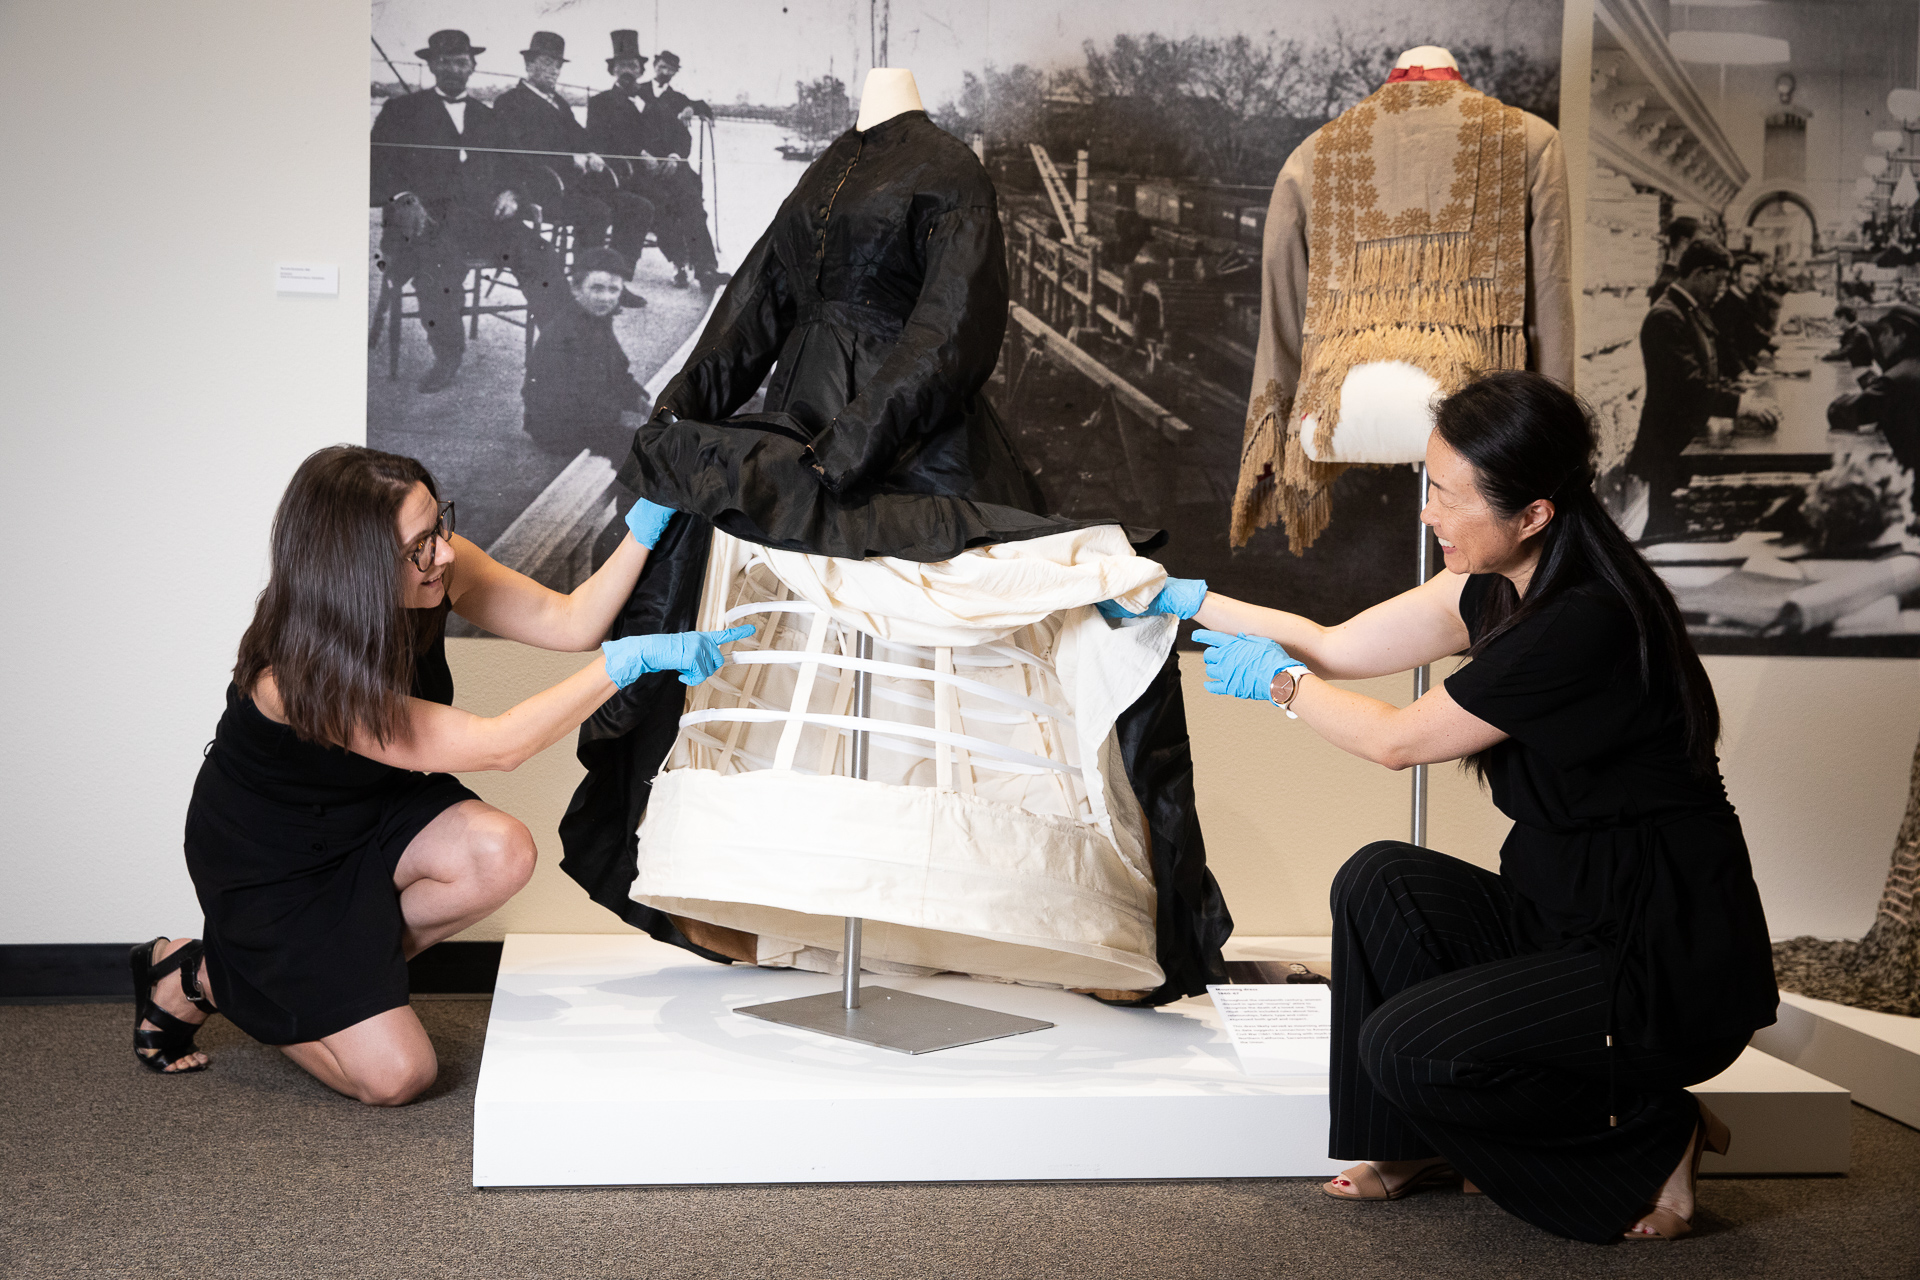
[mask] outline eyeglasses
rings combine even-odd
[[[416,570],[424,574],[432,567],[437,552],[436,541],[449,541],[455,529],[455,503],[451,499],[438,504],[436,525],[404,552],[402,558],[412,563]]]

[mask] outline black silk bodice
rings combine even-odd
[[[770,372],[765,412],[736,420],[735,425],[775,432],[805,447],[800,460],[830,494],[847,500],[878,492],[934,494],[1036,510],[1038,495],[981,390],[996,365],[1007,320],[1008,288],[1005,248],[993,185],[972,151],[915,111],[862,132],[846,132],[807,170],[732,279],[691,358],[660,398],[659,408],[696,423],[722,423],[751,398]],[[644,454],[655,426],[636,445]]]

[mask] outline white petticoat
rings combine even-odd
[[[1148,990],[1165,980],[1155,958],[1155,895],[1143,817],[1122,769],[1112,725],[1162,668],[1178,624],[1165,615],[1111,623],[1091,606],[1110,597],[1140,610],[1166,580],[1162,567],[1133,553],[1119,527],[1104,526],[972,551],[938,565],[883,558],[856,561],[768,550],[716,532],[698,620],[702,630],[751,621],[760,634],[732,646],[729,666],[695,689],[640,826],[634,899],[667,912],[758,935],[759,963],[825,969],[840,949],[844,916],[864,918],[863,959],[876,971],[955,971],[1015,981],[1122,990]],[[847,777],[853,731],[869,732],[868,778]],[[870,717],[854,717],[854,675],[863,668],[872,675]],[[871,662],[855,657],[858,632],[875,637]]]

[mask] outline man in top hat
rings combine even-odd
[[[1920,476],[1920,308],[1908,302],[1896,302],[1870,329],[1882,373],[1874,374],[1870,368],[1859,373],[1860,391],[1837,396],[1828,408],[1829,426],[1835,430],[1879,429],[1900,464]],[[1920,483],[1916,483],[1914,502],[1920,511]]]
[[[588,102],[587,135],[593,150],[609,159],[625,186],[652,200],[656,211],[655,234],[660,250],[676,268],[675,285],[684,287],[690,269],[709,290],[725,282],[727,276],[719,271],[707,226],[699,176],[665,150],[658,118],[666,116],[669,106],[659,104],[643,81],[647,58],[639,52],[637,31],[618,30],[611,33],[614,53],[606,65],[615,79],[615,87],[592,96]]]
[[[523,388],[524,430],[543,451],[569,459],[585,448],[618,464],[629,452],[634,430],[652,407],[644,389],[631,375],[629,361],[613,330],[613,314],[619,309],[631,266],[623,254],[598,246],[578,253],[570,276],[570,298],[541,329],[527,364]],[[626,421],[624,414],[642,415]]]
[[[1686,532],[1674,493],[1689,477],[1681,453],[1696,437],[1705,433],[1711,417],[1742,417],[1766,426],[1778,424],[1773,411],[1743,403],[1743,396],[1721,372],[1718,356],[1718,336],[1709,313],[1731,273],[1731,259],[1725,248],[1710,240],[1696,240],[1679,256],[1674,277],[1644,318],[1638,338],[1645,371],[1645,397],[1637,435],[1625,467],[1649,485],[1649,510],[1643,540],[1672,536]]]
[[[587,133],[556,84],[566,59],[564,38],[553,32],[536,31],[522,54],[526,72],[520,83],[495,99],[492,109],[506,146],[519,154],[504,157],[511,187],[522,204],[538,204],[549,222],[574,226],[577,251],[607,244],[633,264],[638,260],[656,213],[650,200],[622,188],[604,160],[588,146]],[[645,306],[644,297],[628,291],[622,304],[632,307]]]
[[[385,272],[399,287],[412,280],[435,364],[418,386],[423,394],[443,390],[454,380],[463,358],[465,338],[461,317],[469,258],[482,256],[512,272],[536,319],[564,273],[557,253],[517,217],[519,204],[501,177],[501,137],[489,107],[466,94],[480,48],[462,30],[435,31],[426,48],[415,51],[434,75],[434,87],[387,100],[373,124],[369,203],[383,209],[382,249]]]

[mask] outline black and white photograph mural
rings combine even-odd
[[[864,74],[875,65],[910,69],[933,122],[975,148],[996,184],[1012,282],[1007,335],[988,392],[1053,511],[1168,529],[1167,566],[1233,594],[1333,620],[1406,588],[1415,573],[1417,480],[1410,467],[1355,468],[1334,484],[1329,528],[1299,557],[1276,525],[1231,548],[1228,532],[1258,335],[1263,224],[1279,168],[1308,135],[1382,86],[1403,49],[1435,43],[1450,49],[1468,85],[1555,123],[1559,99],[1560,7],[1523,0],[1439,0],[1420,7],[1334,0],[1225,0],[1198,6],[1151,0],[928,4],[883,0],[375,0],[372,39],[368,444],[420,457],[459,504],[460,531],[507,563],[563,590],[583,579],[630,497],[613,479],[633,428],[681,364],[718,294],[810,162],[855,120]]]
[[[1672,585],[1702,652],[1920,655],[1920,545],[1913,472],[1920,455],[1920,99],[1915,87],[1920,5],[1911,0],[1780,0],[1762,5],[1596,0],[1579,389],[1601,415],[1603,487],[1610,507]]]

